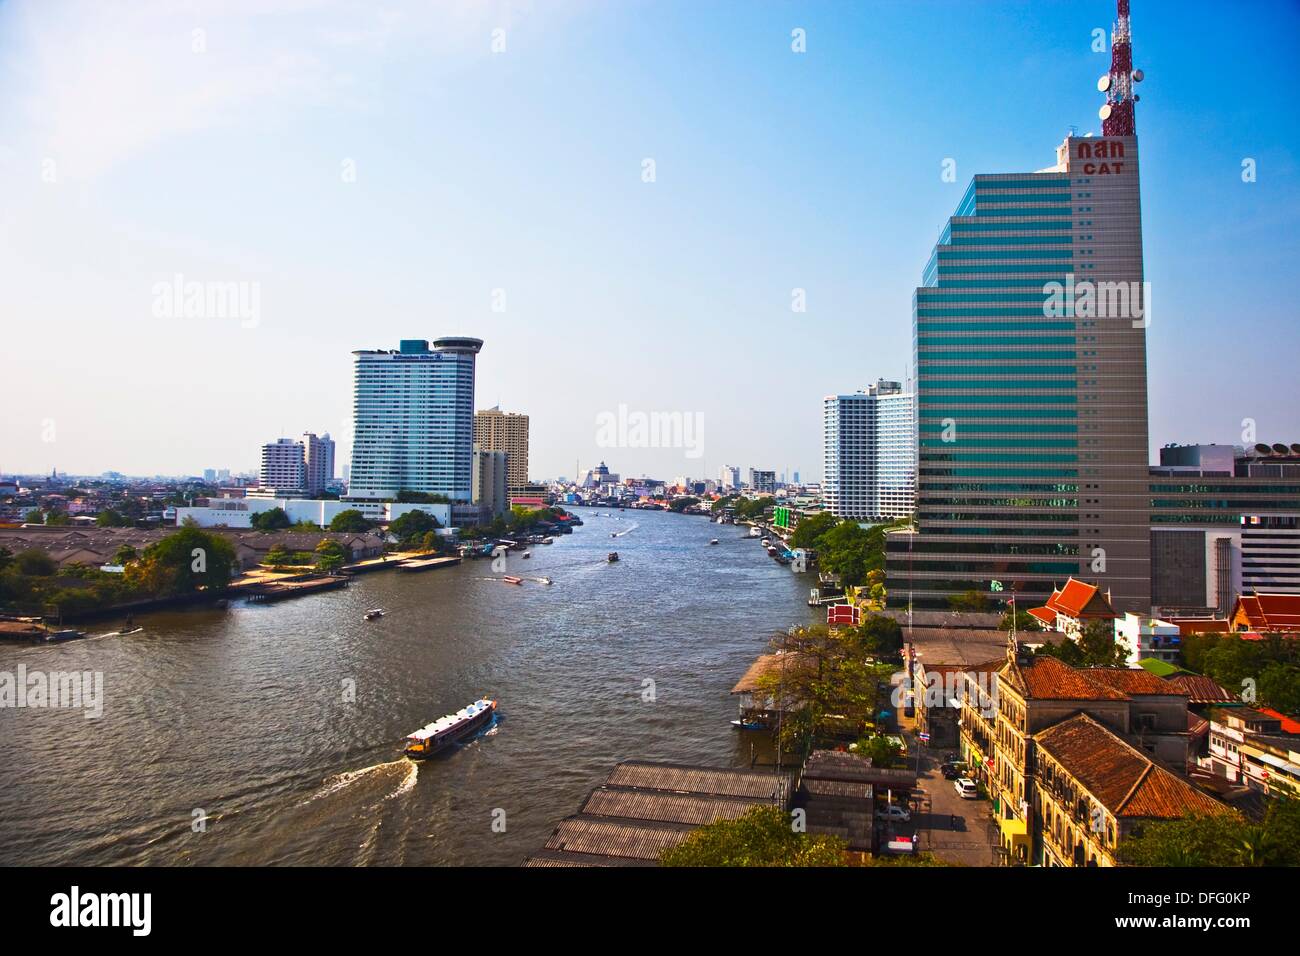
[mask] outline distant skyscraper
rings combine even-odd
[[[976,175],[942,232],[914,296],[913,320],[919,431],[918,516],[920,535],[890,535],[888,567],[890,601],[906,602],[910,588],[918,606],[942,605],[948,596],[970,590],[1042,602],[1071,575],[1101,584],[1118,610],[1149,613],[1151,605],[1146,354],[1147,294],[1144,286],[1138,147],[1132,124],[1129,60],[1127,0],[1120,0],[1109,89],[1102,136],[1069,136],[1057,149],[1057,164],[1040,172]]]
[[[721,488],[735,490],[740,488],[741,484],[741,470],[739,466],[724,465],[720,470],[719,475],[719,480]]]
[[[401,490],[444,495],[455,502],[472,500],[475,360],[484,343],[478,338],[449,337],[435,340],[432,350],[426,340],[403,340],[398,350],[363,350],[355,352],[354,407],[354,438],[348,498],[366,500],[393,500]]]
[[[823,404],[824,434],[824,474],[823,493],[827,508],[838,517],[861,519],[894,519],[912,514],[915,498],[914,394],[904,391],[902,383],[882,380],[854,394],[826,397]]]
[[[335,464],[335,443],[327,433],[319,437],[309,432],[303,435],[302,441],[305,452],[305,489],[308,494],[313,496],[321,493],[334,478]]]
[[[750,489],[759,493],[774,493],[776,488],[776,476],[774,470],[757,470],[750,467],[749,474],[749,481]]]
[[[511,493],[515,493],[529,484],[529,416],[522,414],[501,411],[498,406],[491,409],[478,411],[474,415],[474,443],[484,450],[505,452],[508,457],[507,467],[508,483]]]
[[[258,487],[266,489],[273,489],[278,492],[295,493],[301,494],[305,489],[305,465],[303,445],[295,439],[281,438],[276,441],[262,446]]]

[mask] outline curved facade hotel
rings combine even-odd
[[[478,338],[446,337],[435,340],[431,349],[427,340],[402,340],[398,350],[363,350],[355,352],[354,435],[349,499],[393,500],[402,490],[444,495],[453,501],[469,502],[472,498],[475,360],[484,343]]]

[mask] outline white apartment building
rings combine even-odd
[[[276,441],[262,445],[258,487],[288,494],[301,494],[305,489],[305,467],[304,446],[297,439],[281,438]]]
[[[916,463],[915,428],[915,395],[897,382],[882,380],[852,395],[827,396],[824,400],[824,476],[822,492],[827,508],[838,517],[873,520],[892,519],[912,515],[915,505]]]
[[[305,491],[311,497],[325,490],[328,485],[333,482],[335,473],[335,443],[327,432],[319,437],[313,433],[307,432],[302,437],[304,452]]]

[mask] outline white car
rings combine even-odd
[[[972,780],[964,778],[954,781],[954,787],[958,795],[964,799],[978,799],[978,788]]]
[[[910,821],[910,812],[906,809],[902,807],[894,805],[889,805],[876,811],[876,818],[880,820],[895,822],[906,822]]]

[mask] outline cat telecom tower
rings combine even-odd
[[[1135,104],[1139,97],[1133,93],[1133,85],[1143,80],[1143,71],[1133,69],[1129,17],[1129,0],[1117,0],[1117,18],[1112,31],[1112,60],[1110,72],[1099,79],[1098,90],[1106,94],[1106,103],[1098,110],[1102,123],[1102,136],[1135,136]]]

